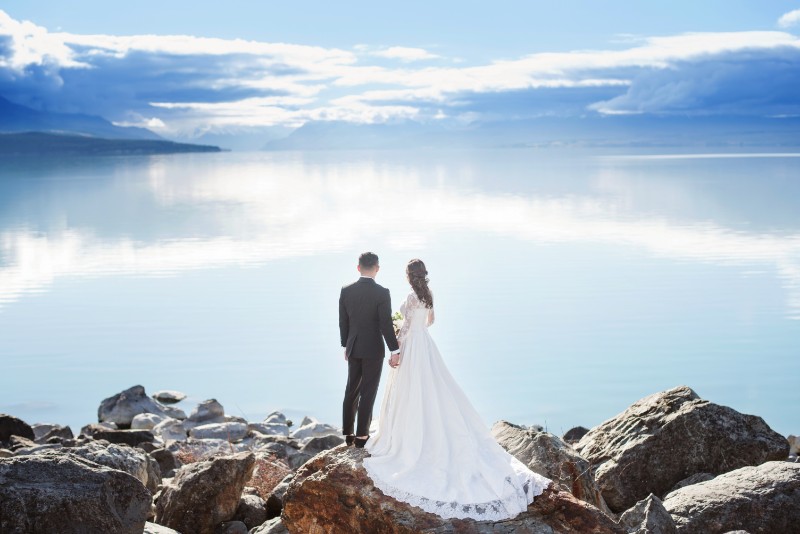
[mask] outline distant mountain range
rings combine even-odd
[[[180,143],[165,140],[153,132],[145,128],[116,126],[102,117],[90,115],[39,111],[28,107],[16,104],[0,96],[0,155],[66,154],[75,155],[142,154],[161,154],[179,152],[217,152],[221,149],[215,146]]]
[[[0,156],[78,155],[85,156],[110,155],[130,155],[163,154],[193,152],[220,152],[221,148],[214,146],[179,143],[158,139],[116,139],[100,138],[83,135],[77,135],[41,132],[24,132],[22,133],[0,133]]]
[[[420,148],[440,149],[459,148],[567,147],[785,147],[800,147],[800,117],[774,118],[743,116],[677,116],[623,115],[610,116],[593,115],[584,117],[544,117],[524,120],[476,123],[465,125],[441,122],[421,123],[410,121],[392,124],[357,124],[342,122],[308,122],[285,138],[271,141],[264,146],[264,150],[314,150]]]
[[[469,124],[446,120],[423,123],[414,121],[377,124],[360,124],[331,121],[309,122],[293,131],[280,127],[267,127],[223,134],[206,134],[202,141],[220,142],[238,149],[251,150],[263,145],[263,150],[420,149],[453,149],[551,147],[674,147],[702,149],[707,148],[737,150],[747,147],[755,148],[800,147],[800,117],[773,118],[729,115],[686,116],[612,115],[589,114],[582,117],[550,116],[520,120],[474,122]],[[218,146],[168,141],[146,128],[116,126],[100,116],[40,111],[14,103],[0,96],[0,154],[68,153],[73,154],[126,154],[219,151]]]

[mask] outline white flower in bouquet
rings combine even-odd
[[[395,334],[396,336],[402,328],[404,321],[404,316],[399,312],[395,312],[392,316],[392,320],[394,328]]]

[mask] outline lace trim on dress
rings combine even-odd
[[[526,509],[533,501],[534,497],[541,495],[551,481],[543,477],[532,476],[526,478],[524,484],[514,484],[510,476],[505,478],[505,485],[512,489],[513,493],[506,498],[483,503],[464,503],[440,501],[434,500],[395,488],[370,472],[368,464],[363,464],[375,487],[388,496],[439,516],[446,519],[472,519],[480,521],[495,521],[509,519],[514,517]]]

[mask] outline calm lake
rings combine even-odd
[[[339,425],[346,369],[339,346],[337,308],[340,286],[355,279],[358,253],[372,249],[382,258],[378,282],[391,289],[395,310],[408,292],[403,270],[408,259],[419,257],[427,262],[437,307],[433,335],[449,367],[488,425],[501,418],[520,424],[542,424],[558,435],[575,425],[594,426],[645,395],[686,383],[703,398],[760,416],[781,434],[799,433],[800,379],[800,158],[790,154],[664,155],[635,151],[613,154],[585,150],[519,150],[430,153],[404,152],[232,153],[0,162],[0,410],[33,422],[69,423],[76,430],[95,419],[100,400],[134,385],[187,392],[191,402],[216,397],[230,413],[256,421],[275,409]]]

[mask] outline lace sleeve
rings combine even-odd
[[[428,311],[427,326],[429,327],[434,324],[435,320],[435,316],[434,309],[430,308]]]
[[[402,341],[405,337],[411,324],[411,318],[416,310],[418,300],[415,294],[412,291],[407,297],[405,301],[400,307],[400,311],[403,316],[403,323],[397,336],[398,342],[402,343]]]

